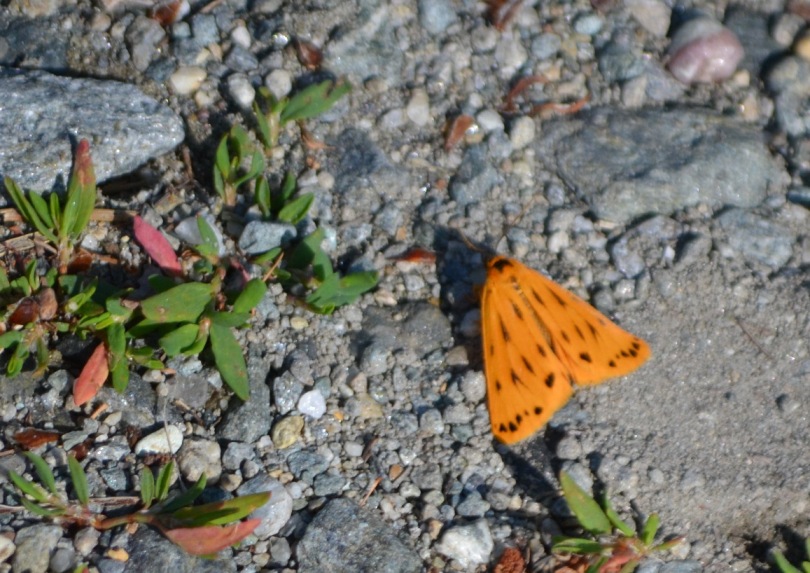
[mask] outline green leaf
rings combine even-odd
[[[260,108],[258,101],[254,101],[252,108],[254,113],[258,129],[258,135],[260,140],[267,150],[271,148],[275,145],[274,144],[267,118]]]
[[[262,214],[262,217],[267,218],[271,216],[271,195],[268,180],[262,175],[256,179],[254,192],[256,204]]]
[[[617,529],[624,535],[628,537],[633,537],[635,534],[635,530],[633,527],[622,520],[613,507],[606,492],[603,497],[602,504],[605,513],[612,524]]]
[[[247,282],[243,289],[233,304],[233,312],[238,313],[248,313],[254,309],[261,301],[264,297],[267,291],[267,286],[260,278],[254,278]]]
[[[307,193],[286,204],[279,212],[277,218],[281,221],[288,222],[292,224],[296,224],[304,218],[309,210],[314,200],[314,193]]]
[[[159,513],[163,514],[172,513],[183,507],[189,505],[201,495],[206,485],[207,478],[203,475],[193,486],[186,491],[157,506],[153,506],[152,513]]]
[[[590,554],[598,554],[602,552],[604,548],[599,542],[592,540],[580,538],[563,538],[561,539],[555,539],[552,548],[552,553],[556,554],[561,553]]]
[[[202,241],[202,243],[196,246],[196,248],[200,254],[206,257],[216,257],[219,253],[219,246],[216,234],[206,219],[201,216],[197,216],[197,225]]]
[[[5,187],[16,207],[25,220],[50,241],[56,245],[58,242],[58,238],[44,222],[39,216],[37,212],[24,193],[14,180],[7,176],[4,179]]]
[[[22,504],[29,512],[42,517],[57,517],[65,514],[65,510],[61,508],[48,509],[29,500],[23,497],[20,500]]]
[[[255,257],[253,260],[257,265],[259,265],[273,261],[282,253],[282,247],[276,247],[272,249]],[[281,269],[276,269],[277,272]]]
[[[29,451],[25,453],[26,457],[31,461],[40,480],[52,494],[57,494],[56,484],[54,476],[49,466],[41,456]]]
[[[20,373],[30,353],[29,348],[23,344],[18,344],[14,349],[14,353],[10,356],[7,367],[7,374],[11,377],[13,377]]]
[[[0,349],[7,349],[17,344],[21,341],[23,337],[23,333],[20,331],[9,331],[0,335]]]
[[[32,193],[28,196],[33,208],[46,226],[52,229],[54,228],[54,222],[50,214],[48,202],[38,193]]]
[[[147,281],[152,289],[157,293],[162,293],[169,290],[178,284],[171,278],[160,274],[158,274],[148,276]]]
[[[577,518],[581,526],[587,531],[593,534],[607,534],[611,532],[611,524],[608,518],[602,510],[597,502],[580,487],[567,472],[560,472],[560,483],[562,487],[564,497],[569,507]]]
[[[231,163],[229,151],[229,135],[225,134],[221,139],[216,151],[215,158],[215,173],[219,173],[222,179],[226,180],[230,178],[230,173]]]
[[[129,382],[129,366],[126,350],[127,352],[126,334],[124,324],[119,322],[114,322],[105,329],[107,335],[108,361],[111,380],[114,389],[120,393],[125,391]]]
[[[239,398],[245,401],[249,399],[249,384],[245,360],[240,346],[230,328],[212,322],[209,335],[211,343],[211,348],[217,368],[226,384],[230,387]]]
[[[87,479],[85,472],[80,464],[72,454],[68,456],[68,465],[71,478],[76,496],[82,506],[87,506],[89,503],[89,495]]]
[[[328,255],[322,250],[321,245],[325,237],[325,232],[323,228],[318,228],[299,243],[287,259],[288,266],[297,269],[303,269],[311,264],[313,268],[313,274],[319,281],[323,281],[334,272]]]
[[[653,513],[648,518],[642,528],[640,535],[640,539],[644,545],[648,547],[652,545],[660,524],[660,519],[657,514]]]
[[[265,169],[265,163],[263,155],[258,151],[254,151],[251,158],[251,163],[249,169],[245,173],[245,174],[238,178],[233,183],[236,188],[255,178]]]
[[[62,224],[60,228],[60,234],[76,238],[81,235],[90,219],[95,204],[96,194],[96,183],[94,171],[89,151],[89,143],[82,139],[77,147],[72,170],[68,185],[67,196],[62,216]]]
[[[199,333],[200,329],[199,325],[195,324],[185,324],[171,331],[159,339],[159,345],[166,353],[170,358],[178,355],[182,353],[194,343]]]
[[[247,312],[242,313],[230,312],[211,312],[207,314],[213,323],[223,327],[240,327],[246,324],[250,319],[251,315]]]
[[[335,274],[331,275],[313,292],[307,297],[306,302],[316,310],[325,314],[329,314],[337,307],[353,303],[359,296],[375,287],[378,281],[378,274],[374,271],[365,271],[350,274],[342,278]]]
[[[156,489],[155,486],[155,480],[153,472],[148,466],[143,466],[140,477],[140,495],[143,506],[147,508],[151,505],[155,498]]]
[[[48,494],[43,488],[26,479],[12,470],[7,471],[8,476],[14,484],[22,493],[31,497],[39,503],[44,503],[48,501]]]
[[[280,202],[281,204],[279,208],[283,207],[292,197],[297,187],[297,178],[292,171],[288,171],[285,175],[280,192]]]
[[[49,214],[50,219],[54,223],[53,228],[55,234],[59,234],[60,230],[62,227],[62,208],[59,197],[57,193],[51,193],[48,200]]]
[[[781,573],[803,573],[799,569],[795,567],[787,560],[782,552],[778,550],[774,550],[773,555],[774,561]]]
[[[160,323],[195,322],[200,316],[213,297],[211,285],[195,282],[178,285],[166,291],[148,298],[141,302],[141,310],[145,318]]]
[[[270,491],[242,496],[223,501],[209,503],[197,506],[181,508],[172,514],[176,519],[182,520],[184,527],[191,527],[209,525],[223,525],[244,518],[266,503],[271,495]]]
[[[162,501],[167,498],[171,479],[174,469],[174,463],[171,459],[168,464],[159,471],[156,482],[156,491],[155,496],[158,501]]]
[[[292,121],[297,121],[314,117],[328,110],[342,97],[351,90],[351,85],[346,82],[334,85],[330,79],[321,83],[309,86],[303,90],[291,97],[281,112],[280,117],[282,124]]]

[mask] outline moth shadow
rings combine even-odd
[[[486,278],[485,259],[492,252],[486,247],[472,242],[459,230],[448,227],[434,228],[432,249],[436,256],[436,271],[440,289],[439,301],[441,309],[450,320],[456,340],[465,348],[469,362],[468,368],[481,370],[483,366],[480,331],[480,291]]]

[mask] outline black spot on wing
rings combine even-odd
[[[542,345],[537,344],[536,346],[538,351],[541,356],[545,358],[547,355],[545,349]]]
[[[530,362],[524,356],[520,356],[525,368],[532,374],[534,374],[534,370]]]
[[[518,307],[514,302],[510,301],[513,311],[519,320],[523,320],[523,314],[519,307]]]
[[[499,324],[501,329],[502,337],[504,342],[507,343],[510,341],[510,336],[505,324],[501,318],[499,316]]]
[[[502,257],[499,257],[492,262],[489,269],[494,269],[502,273],[505,269],[509,269],[513,266],[511,262],[507,259]]]
[[[545,304],[543,300],[533,287],[530,291],[532,296],[538,304],[545,307]]]
[[[592,363],[592,359],[589,353],[585,352],[581,352],[579,356],[582,360],[588,363]]]
[[[582,331],[577,324],[574,327],[577,334],[582,341],[585,341],[585,339],[584,335]]]
[[[554,373],[549,373],[546,377],[544,381],[545,385],[549,388],[552,388],[555,382],[555,377]]]
[[[564,331],[560,331],[562,339],[566,342],[570,342],[570,340],[566,332]]]

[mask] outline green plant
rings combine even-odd
[[[298,92],[294,96],[277,100],[266,87],[259,88],[257,100],[253,103],[253,109],[258,127],[258,135],[267,150],[277,146],[280,133],[287,123],[309,119],[327,111],[342,97],[351,91],[351,85],[347,82],[341,82],[335,83],[329,79],[320,83],[311,85]]]
[[[559,537],[554,540],[552,551],[555,555],[566,554],[574,554],[582,557],[587,567],[586,573],[632,573],[643,558],[653,553],[667,551],[682,541],[682,537],[655,544],[654,539],[659,527],[659,517],[653,513],[642,525],[639,533],[630,525],[620,519],[605,495],[601,506],[589,494],[579,487],[570,475],[561,471],[560,478],[564,498],[582,528],[598,539],[571,537]]]
[[[59,196],[55,193],[51,193],[47,201],[39,194],[32,192],[26,195],[13,179],[7,176],[4,180],[6,189],[20,214],[41,234],[56,246],[60,273],[64,273],[73,254],[76,245],[90,220],[96,200],[96,182],[87,140],[81,140],[77,147],[72,171],[69,181],[64,206],[60,202]]]
[[[266,492],[196,506],[192,505],[203,491],[206,481],[204,475],[185,492],[169,497],[169,490],[175,466],[171,461],[155,475],[147,466],[143,468],[140,478],[141,486],[140,499],[128,499],[131,511],[109,517],[90,496],[86,474],[79,461],[72,455],[68,455],[68,470],[73,490],[73,501],[60,492],[54,474],[43,458],[31,452],[26,452],[26,456],[31,463],[43,487],[9,469],[8,476],[20,494],[20,503],[31,513],[41,517],[55,520],[66,525],[89,526],[101,531],[128,524],[144,524],[157,528],[169,539],[190,553],[197,555],[209,555],[236,543],[248,536],[261,522],[257,519],[239,521],[266,503],[271,494]]]
[[[250,143],[248,134],[240,125],[233,125],[230,130],[221,140],[216,151],[213,173],[214,188],[223,200],[225,205],[231,207],[235,205],[238,190],[241,186],[257,177],[265,168],[264,156]],[[245,168],[243,166],[249,160],[249,167]]]
[[[810,560],[807,561],[802,561],[799,568],[791,564],[780,550],[776,549],[773,552],[774,562],[781,573],[810,573]],[[805,553],[808,557],[810,559],[810,538],[805,540]]]

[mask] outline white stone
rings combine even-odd
[[[431,121],[428,93],[423,89],[419,88],[414,90],[406,109],[406,114],[413,123],[419,126],[425,126]]]
[[[480,111],[476,116],[476,120],[481,129],[486,132],[499,131],[504,131],[504,124],[502,116],[497,111],[490,109]]]
[[[242,74],[233,74],[227,78],[228,91],[231,97],[238,105],[244,109],[250,109],[255,98],[255,90],[246,76]]]
[[[281,99],[287,96],[292,91],[292,79],[291,75],[288,71],[281,69],[277,69],[268,74],[264,81],[265,86],[268,88],[275,98]]]
[[[171,76],[168,81],[169,88],[176,94],[181,95],[189,95],[195,92],[206,78],[206,72],[203,68],[196,66],[179,67]]]
[[[492,536],[486,520],[482,519],[472,524],[452,527],[445,532],[439,542],[435,545],[435,549],[440,553],[459,562],[465,568],[471,568],[480,564],[487,563],[494,547]]]
[[[323,396],[319,390],[312,390],[302,394],[297,404],[297,408],[300,413],[315,419],[319,419],[326,413],[326,403]]]
[[[136,443],[134,450],[137,455],[143,455],[151,453],[162,454],[175,454],[180,448],[183,442],[183,435],[181,430],[177,426],[171,425],[164,427],[144,437]]]
[[[9,538],[4,536],[0,536],[0,563],[4,562],[10,558],[14,553],[16,549],[16,545]]]
[[[513,149],[517,150],[525,147],[534,140],[535,134],[535,124],[533,119],[528,116],[521,116],[512,123],[510,131],[510,142],[512,143]]]
[[[251,45],[251,38],[249,32],[245,26],[241,25],[233,29],[230,36],[232,41],[243,48],[249,49]]]

